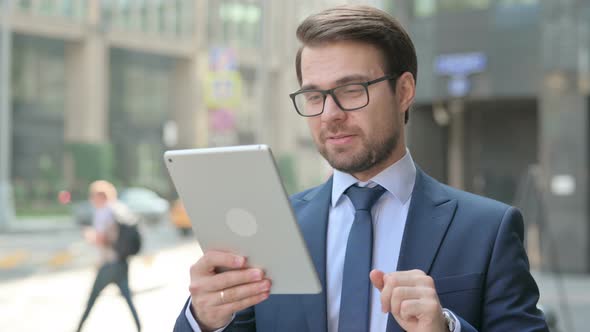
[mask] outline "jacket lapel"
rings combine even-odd
[[[331,197],[332,183],[332,177],[325,184],[311,191],[302,197],[302,201],[293,203],[295,208],[301,231],[306,241],[307,246],[322,285],[322,292],[318,294],[308,295],[301,295],[302,300],[306,313],[309,331],[327,331],[326,272],[326,244],[328,216]]]
[[[456,200],[449,199],[441,184],[436,181],[417,168],[416,179],[400,250],[397,271],[403,271],[417,269],[429,274],[431,266],[454,215],[457,204]],[[402,331],[392,315],[389,316],[387,327],[387,332]]]

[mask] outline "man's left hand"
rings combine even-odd
[[[373,284],[381,293],[382,312],[391,312],[394,317],[402,329],[411,332],[448,332],[447,328],[438,296],[435,287],[433,279],[420,270],[403,271],[386,274],[378,270],[373,270],[370,274],[370,279]]]

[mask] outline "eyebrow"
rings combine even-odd
[[[349,83],[356,83],[369,81],[369,78],[365,75],[359,74],[355,74],[353,75],[345,76],[339,79],[334,82],[334,87],[335,87]],[[308,84],[301,86],[300,91],[302,90],[306,90],[319,89],[317,85],[313,84]]]

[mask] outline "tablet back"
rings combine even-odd
[[[269,147],[265,145],[242,146],[168,151],[164,154],[165,162],[177,191],[192,222],[194,232],[203,251],[214,250],[229,251],[248,257],[248,263],[252,266],[264,269],[267,275],[272,281],[271,294],[300,294],[321,292],[321,285],[285,192]]]

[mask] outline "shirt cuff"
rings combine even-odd
[[[447,312],[452,318],[454,320],[455,324],[454,330],[450,332],[461,332],[461,322],[453,312],[445,308],[443,308],[443,311]]]
[[[202,332],[197,322],[196,323],[196,319],[193,315],[192,311],[190,310],[191,306],[190,299],[189,300],[189,304],[186,306],[185,315],[189,323],[189,324],[194,332]],[[226,329],[231,323],[234,319],[235,317],[235,313],[234,313],[229,323],[219,329],[212,331],[213,332],[220,332]]]

